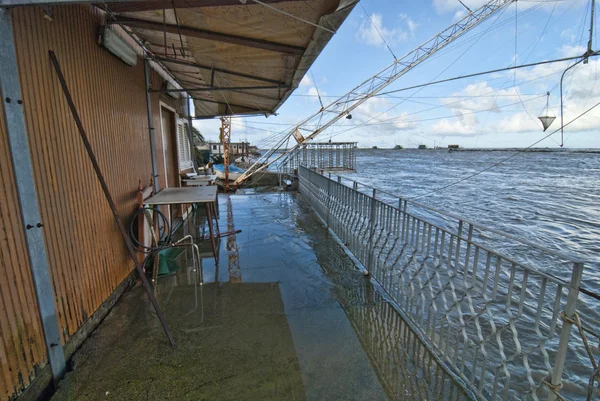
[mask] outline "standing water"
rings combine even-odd
[[[431,206],[550,248],[585,260],[584,284],[596,293],[600,292],[600,153],[550,152],[523,152],[483,173],[440,191],[436,190],[482,170],[511,156],[514,152],[506,151],[470,151],[450,152],[443,150],[360,150],[357,155],[357,171],[344,176],[385,191]]]
[[[469,151],[459,152],[416,150],[362,150],[357,154],[357,171],[344,176],[378,189],[378,197],[385,198],[384,191],[459,216],[470,222],[496,229],[562,253],[584,262],[583,287],[596,294],[600,293],[600,181],[600,154],[591,152],[525,152],[508,159],[515,152],[505,151]],[[569,280],[572,264],[562,264],[552,257],[543,259],[523,248],[511,248],[510,244],[498,241],[491,247],[502,253],[558,277]],[[579,394],[589,378],[592,366],[576,333],[571,335],[577,352],[567,354],[567,366],[585,366],[591,369],[566,369],[566,379],[580,387],[575,393]],[[600,315],[597,302],[581,295],[578,308],[583,322],[597,331]],[[524,342],[536,340],[521,332]],[[526,307],[535,308],[531,300],[525,300]],[[597,337],[591,337],[592,347],[596,348]],[[472,176],[491,166],[495,166],[479,175]]]

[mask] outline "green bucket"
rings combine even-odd
[[[178,257],[186,250],[183,248],[167,248],[158,252],[159,257],[158,270],[158,276],[162,276],[176,273],[181,267],[176,261],[177,257]],[[151,266],[154,266],[153,258],[150,259]]]

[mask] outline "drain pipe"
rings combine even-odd
[[[153,121],[152,106],[151,102],[150,85],[150,72],[148,59],[144,57],[144,71],[145,85],[146,97],[147,111],[148,125],[150,146],[151,154],[152,172],[154,187],[154,192],[157,193],[159,189],[158,182],[157,178],[158,178],[156,161],[155,132]]]
[[[187,102],[187,106],[186,111],[187,109],[188,125],[188,130],[187,135],[190,146],[190,150],[195,174],[198,172],[198,167],[195,155],[196,155],[196,152],[193,140],[192,129],[192,121],[191,108],[193,101],[192,97],[190,96],[186,97]]]

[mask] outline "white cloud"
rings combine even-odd
[[[437,12],[441,14],[451,12],[458,10],[462,15],[460,18],[466,14],[467,10],[462,6],[458,0],[433,0],[433,5]],[[463,3],[472,10],[477,9],[487,3],[490,0],[462,0]]]
[[[302,87],[309,87],[314,85],[314,83],[309,73],[307,72],[304,76],[300,82],[299,86]]]
[[[325,91],[319,91],[315,86],[311,86],[308,90],[307,94],[311,96],[310,99],[310,100],[314,102],[318,102],[318,96],[324,97],[328,95],[327,94]]]
[[[357,33],[358,38],[360,41],[369,45],[378,46],[385,45],[382,37],[390,44],[405,40],[409,37],[408,33],[396,28],[391,29],[387,28],[383,25],[383,19],[381,14],[373,13],[370,17],[370,21],[368,18],[363,20]]]
[[[536,98],[524,95],[518,96],[521,92],[520,87],[509,88],[499,91],[497,98],[482,95],[496,90],[484,82],[468,85],[463,90],[452,94],[454,96],[474,96],[476,97],[458,101],[453,98],[442,99],[442,103],[454,114],[455,118],[443,118],[433,124],[428,130],[431,134],[441,136],[472,136],[483,134],[541,133],[541,123],[536,119],[544,109],[547,99],[543,96]],[[592,110],[583,117],[578,117],[584,112],[600,102],[600,84],[596,86],[600,64],[600,60],[590,60],[588,65],[580,65],[571,70],[564,82],[564,119],[565,125],[577,117],[578,119],[564,128],[565,133],[592,131],[597,129],[597,122],[600,117],[600,106]],[[559,90],[556,85],[560,76],[552,75],[538,84],[530,84],[527,91],[531,93],[531,87],[537,87],[541,93],[547,89],[554,89],[550,98],[550,109],[557,118],[546,133],[550,133],[560,127],[560,105]],[[542,65],[519,72],[517,80],[545,75],[549,72],[561,73],[570,63],[566,63],[557,71],[556,66]],[[471,112],[487,110],[495,107],[499,108],[495,112],[475,114]],[[556,133],[555,140],[559,140]],[[507,105],[510,107],[500,108]]]
[[[406,24],[409,31],[411,35],[415,35],[414,34],[419,25],[414,21],[406,14],[403,13],[399,16],[401,20],[405,21]]]
[[[467,15],[468,11],[458,0],[433,0],[433,4],[434,8],[438,14],[444,14],[452,12],[454,13],[454,19],[457,20]],[[545,11],[550,12],[554,7],[554,2],[549,1],[545,4],[539,5],[538,2],[518,2],[518,8],[520,12],[535,6]],[[475,11],[490,1],[488,0],[461,0],[470,10]],[[571,0],[568,2],[560,2],[557,5],[558,8],[565,7],[580,6],[585,4],[588,0]]]
[[[444,118],[431,126],[431,133],[435,135],[475,135],[502,132],[518,132],[538,130],[541,125],[537,120],[533,120],[525,111],[510,115],[514,120],[508,120],[500,116],[503,110],[503,106],[515,105],[511,109],[527,108],[528,112],[535,118],[543,106],[546,99],[537,98],[521,95],[519,87],[513,87],[497,91],[484,81],[467,85],[462,91],[451,93],[453,97],[443,98],[440,102],[453,112],[455,118]],[[485,125],[481,122],[478,116],[485,116]],[[459,101],[454,98],[459,96]],[[464,96],[465,100],[460,100]]]

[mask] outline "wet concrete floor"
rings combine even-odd
[[[193,265],[190,252],[185,252],[177,261],[182,267],[176,274],[159,278],[155,291],[177,343],[175,348],[170,347],[148,299],[140,285],[127,292],[73,358],[73,369],[60,384],[53,401],[76,400],[311,400],[461,399],[462,395],[414,340],[405,324],[357,268],[298,194],[279,194],[219,196],[219,222],[221,231],[241,229],[241,234],[220,240],[219,263],[215,263],[206,244],[202,246],[202,270]],[[187,224],[185,230],[195,230]]]

